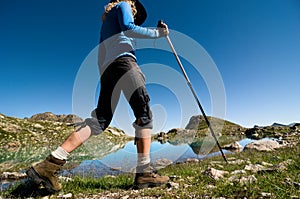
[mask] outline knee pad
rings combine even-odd
[[[76,131],[78,131],[83,128],[87,126],[89,126],[91,130],[91,135],[97,135],[101,134],[104,130],[104,123],[103,123],[95,118],[88,118],[84,120],[84,122],[78,124],[75,126],[79,126],[79,129]]]

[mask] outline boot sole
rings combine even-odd
[[[61,190],[58,190],[54,189],[52,185],[49,181],[49,180],[39,175],[34,169],[35,168],[30,167],[26,172],[27,176],[32,179],[33,182],[38,185],[41,184],[45,187],[48,192],[54,193],[59,191]]]

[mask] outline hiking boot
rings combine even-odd
[[[36,165],[29,168],[26,172],[28,177],[32,179],[34,183],[39,184],[43,184],[46,189],[50,192],[55,192],[60,191],[62,187],[59,181],[57,172],[60,170],[66,161],[55,158],[51,155],[49,155],[45,160],[41,162]]]
[[[151,171],[150,164],[148,164],[146,165],[137,167],[137,172],[135,177],[134,186],[135,189],[141,189],[150,187],[154,187],[162,185],[167,183],[169,179],[169,177],[167,176],[162,176],[158,174]]]

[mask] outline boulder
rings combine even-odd
[[[277,141],[271,140],[260,140],[247,144],[244,148],[244,150],[248,150],[250,149],[260,151],[272,151],[281,147],[282,147]]]
[[[231,144],[227,145],[226,145],[223,147],[224,149],[234,151],[238,151],[242,150],[243,147],[236,141]]]

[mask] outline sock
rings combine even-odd
[[[56,150],[51,153],[52,156],[58,159],[63,160],[67,160],[67,159],[70,154],[63,149],[62,147],[58,147]]]
[[[147,164],[150,163],[150,154],[138,154],[137,166],[142,166]]]

